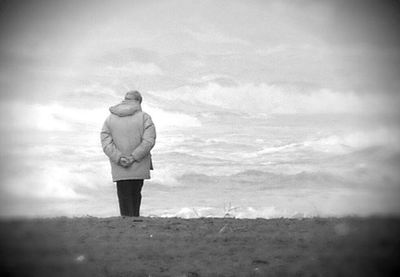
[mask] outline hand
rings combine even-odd
[[[124,156],[120,158],[119,163],[122,166],[126,168],[131,166],[135,160],[134,160],[132,156]]]

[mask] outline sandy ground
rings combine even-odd
[[[240,219],[218,218],[182,219],[172,218],[103,218],[83,217],[85,218],[23,219],[4,220],[0,221],[1,276],[197,276],[400,276],[400,219],[387,218],[299,219]]]

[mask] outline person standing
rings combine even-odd
[[[101,131],[101,141],[103,150],[110,160],[112,179],[116,183],[120,212],[121,216],[132,216],[136,217],[140,216],[140,208],[142,196],[141,192],[143,185],[144,179],[150,179],[150,172],[153,168],[150,150],[155,146],[156,134],[155,127],[150,115],[141,110],[142,96],[138,91],[127,91],[124,101],[114,106],[110,107],[110,115],[106,118]]]

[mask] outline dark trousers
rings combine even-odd
[[[117,193],[118,195],[120,212],[121,216],[131,216],[138,217],[140,213],[140,206],[142,197],[141,192],[143,184],[143,180],[122,180],[117,182]]]

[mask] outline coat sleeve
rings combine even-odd
[[[142,138],[142,141],[136,149],[132,152],[132,156],[136,161],[140,161],[149,154],[152,148],[154,147],[156,138],[156,132],[154,124],[151,118],[148,114],[144,114],[144,130]]]
[[[100,138],[101,136],[101,141],[103,150],[105,154],[109,157],[112,162],[118,163],[120,159],[122,156],[122,154],[118,149],[114,143],[108,124],[109,118],[107,118],[104,123],[102,128]]]

